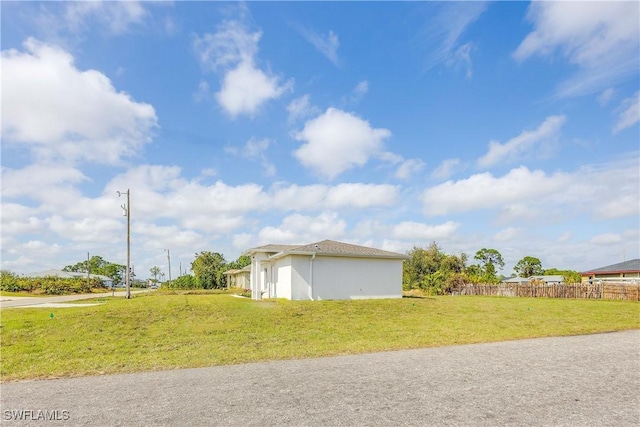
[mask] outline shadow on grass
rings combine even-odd
[[[402,298],[415,299],[427,299],[434,300],[437,298],[429,296],[415,295],[411,294],[409,295],[403,295]]]

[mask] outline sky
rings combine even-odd
[[[447,254],[474,254],[483,247],[499,250],[505,261],[504,275],[525,255],[540,259],[544,268],[586,270],[640,257],[640,33],[639,2],[161,2],[2,2],[1,268],[23,274],[74,264],[93,254],[115,263],[126,264],[126,222],[118,193],[130,190],[131,262],[139,279],[149,277],[153,265],[168,273],[167,248],[170,252],[173,277],[187,269],[200,251],[221,252],[229,262],[249,248],[269,243],[304,244],[329,239],[402,252],[436,242]]]

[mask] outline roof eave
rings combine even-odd
[[[357,258],[365,258],[388,259],[397,259],[402,260],[409,259],[409,257],[405,255],[399,254],[397,256],[391,255],[382,255],[384,254],[377,255],[359,254],[337,253],[318,252],[308,251],[285,251],[277,253],[269,257],[270,260],[278,259],[288,255],[317,256],[342,257]]]

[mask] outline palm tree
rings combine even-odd
[[[161,270],[160,267],[156,266],[155,266],[151,268],[150,267],[150,272],[154,277],[154,283],[157,283],[157,276],[161,274]]]

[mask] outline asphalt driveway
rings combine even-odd
[[[398,426],[453,425],[476,426],[531,425],[546,426],[637,426],[640,419],[640,331],[623,332],[559,338],[550,338],[347,356],[218,367],[3,384],[1,388],[2,425],[199,426]],[[53,417],[59,421],[13,421],[22,414],[22,418]]]

